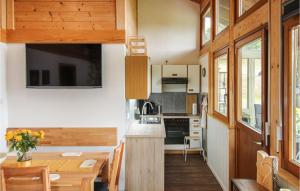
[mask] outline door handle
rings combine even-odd
[[[254,144],[262,146],[262,142],[258,141],[252,141]]]

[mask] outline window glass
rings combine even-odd
[[[293,104],[293,121],[292,140],[293,144],[292,151],[293,160],[296,162],[300,163],[300,59],[299,55],[300,47],[299,49],[300,43],[300,39],[299,41],[300,33],[300,24],[292,29],[292,36],[291,40],[292,40],[291,44],[292,50],[292,62],[293,80],[292,84],[293,90],[292,88]]]
[[[216,3],[216,34],[217,34],[224,30],[229,24],[229,0],[217,0]]]
[[[204,14],[202,18],[202,45],[203,45],[209,41],[210,41],[211,37],[211,15],[210,8],[208,8]]]
[[[228,62],[227,55],[228,54],[223,54],[225,55],[220,56],[215,59],[215,110],[219,113],[225,116],[227,116],[227,107],[228,86],[227,82],[228,76],[227,60]]]
[[[239,85],[239,108],[238,112],[239,121],[244,124],[261,132],[262,124],[262,110],[261,112],[262,104],[262,61],[261,54],[262,50],[261,45],[262,47],[262,42],[261,38],[258,39],[247,44],[238,49],[239,79],[238,83]]]
[[[239,16],[240,16],[252,7],[258,2],[261,0],[239,0]]]

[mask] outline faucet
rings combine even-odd
[[[146,101],[143,105],[142,110],[142,119],[143,121],[145,107],[148,103],[153,111],[154,108],[151,102],[150,101]]]

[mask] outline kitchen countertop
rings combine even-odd
[[[127,138],[165,138],[166,136],[164,122],[162,118],[161,123],[162,124],[139,124],[137,120],[133,121],[132,123],[127,130],[125,136]]]

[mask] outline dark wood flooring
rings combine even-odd
[[[221,187],[218,183],[216,179],[209,168],[200,155],[189,155],[186,164],[184,161],[184,157],[181,155],[165,155],[165,191],[222,191]]]

